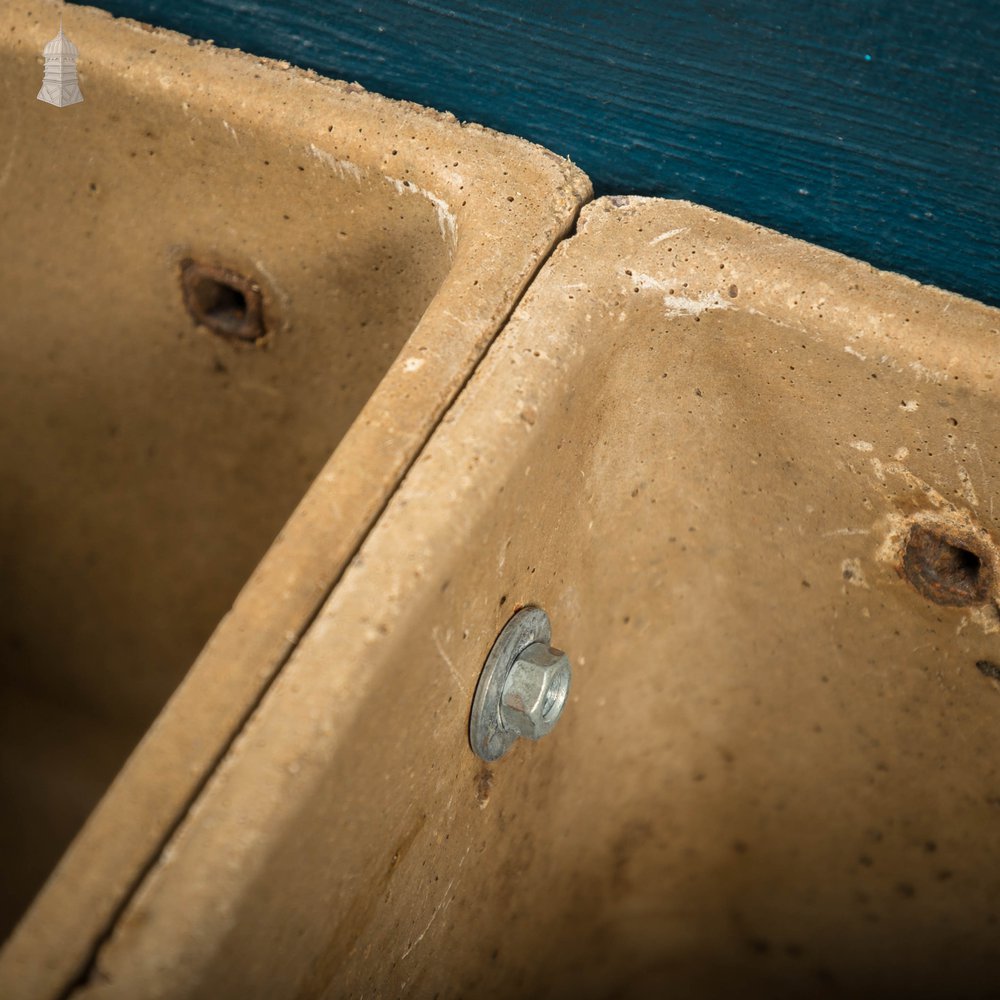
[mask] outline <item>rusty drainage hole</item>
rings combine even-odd
[[[952,606],[967,606],[985,603],[990,598],[994,575],[992,566],[975,541],[949,530],[914,524],[911,528],[904,547],[902,565],[903,573],[912,585],[925,597],[937,604]]]
[[[261,288],[251,279],[224,267],[187,260],[182,263],[182,284],[185,306],[195,323],[226,339],[254,342],[266,334],[263,319]]]

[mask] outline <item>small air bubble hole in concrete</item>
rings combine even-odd
[[[263,318],[261,290],[253,280],[229,269],[217,265],[188,260],[182,264],[182,284],[185,306],[195,323],[226,339],[254,342],[266,334]]]
[[[947,531],[915,524],[911,528],[904,549],[902,567],[904,575],[922,595],[937,604],[952,606],[966,606],[984,603],[989,598],[992,581],[991,567],[966,539],[956,537]]]

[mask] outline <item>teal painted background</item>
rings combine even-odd
[[[825,3],[781,3],[744,0],[585,2],[384,0],[375,4],[334,0],[108,0],[100,5],[111,11],[355,81],[377,92],[426,104],[531,139],[570,157],[592,176],[599,193],[632,192],[690,199],[991,303],[1000,305],[1000,114],[1000,10],[997,3],[912,0],[835,0]]]

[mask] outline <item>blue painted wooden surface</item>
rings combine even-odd
[[[1000,114],[1000,12],[996,3],[917,0],[836,0],[826,3],[766,3],[759,0],[634,0],[627,2],[496,0],[383,0],[377,3],[314,0],[103,0],[111,11],[360,82],[371,90],[452,111],[461,118],[522,135],[570,157],[592,176],[599,193],[630,192],[688,198],[994,304],[1000,304]]]

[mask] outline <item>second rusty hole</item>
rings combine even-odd
[[[223,266],[187,260],[182,263],[182,287],[185,305],[192,318],[196,323],[225,338],[253,343],[265,334],[261,290],[255,281]]]
[[[905,544],[902,562],[902,572],[909,581],[923,596],[937,604],[952,606],[968,606],[984,603],[990,596],[993,575],[991,566],[985,559],[972,539],[961,537],[949,530],[914,524],[911,528]]]

